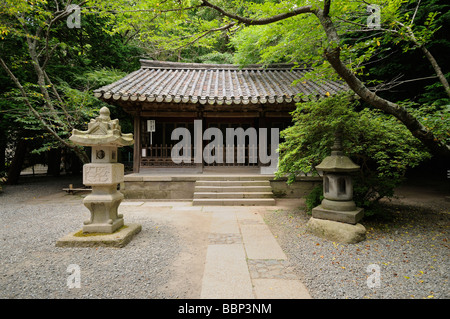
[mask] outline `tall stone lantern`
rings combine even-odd
[[[323,188],[324,198],[319,206],[312,209],[312,217],[308,223],[308,228],[317,235],[336,241],[347,243],[355,243],[364,239],[366,230],[362,225],[357,223],[364,217],[364,212],[363,208],[357,208],[353,199],[353,182],[350,173],[358,171],[360,167],[354,163],[351,159],[343,154],[341,140],[341,132],[337,131],[335,139],[335,142],[331,149],[331,155],[326,157],[316,168],[319,172],[323,171]]]
[[[83,233],[113,233],[124,225],[124,220],[122,215],[118,213],[118,208],[121,202],[125,198],[123,194],[117,190],[117,185],[124,181],[124,165],[117,162],[118,156],[118,147],[129,145],[134,145],[133,134],[122,134],[118,119],[111,120],[110,115],[110,111],[106,106],[100,109],[100,115],[88,123],[88,131],[81,131],[74,129],[70,138],[72,142],[79,145],[92,147],[91,163],[83,165],[83,184],[92,187],[92,193],[85,197],[83,204],[89,209],[91,216],[89,220],[85,221],[82,229]]]

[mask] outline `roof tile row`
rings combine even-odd
[[[248,104],[281,103],[305,100],[305,96],[312,95],[317,97],[332,95],[347,89],[345,84],[334,81],[323,81],[319,83],[309,80],[302,81],[293,86],[293,82],[303,77],[309,70],[301,69],[294,69],[285,65],[264,69],[255,65],[241,69],[233,65],[220,65],[181,63],[142,60],[140,69],[109,85],[104,86],[94,91],[95,96],[106,99],[157,102],[162,102],[214,104]],[[303,98],[299,96],[300,92],[304,94]]]

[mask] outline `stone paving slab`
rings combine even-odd
[[[290,264],[288,260],[266,259],[258,259],[254,260],[250,259],[249,258],[248,263],[250,274],[252,279],[284,279],[293,280],[297,279],[294,269]]]
[[[252,281],[254,286],[255,296],[258,299],[311,299],[311,297],[305,286],[298,280],[272,279],[254,279]]]
[[[144,202],[140,202],[126,201],[121,201],[123,202],[119,205],[124,206],[140,206],[144,204]]]
[[[209,244],[240,244],[242,243],[242,239],[240,234],[232,233],[213,233],[208,236]]]
[[[201,207],[195,206],[173,206],[172,209],[176,211],[200,211],[202,210]]]
[[[235,213],[232,211],[228,212],[216,212],[212,214],[211,226],[210,231],[212,233],[235,233],[239,234],[240,232],[238,222],[237,222]]]
[[[227,244],[223,245],[208,245],[205,266],[202,283],[201,299],[254,299],[251,279],[249,274],[245,256],[245,252],[241,244]]]
[[[263,219],[259,213],[260,209],[257,209],[253,207],[253,208],[246,209],[241,208],[236,210],[236,217],[239,222],[252,220],[261,224],[265,224]]]
[[[240,227],[246,252],[249,259],[288,259],[277,242],[267,225],[246,225],[240,224]]]
[[[146,207],[167,207],[186,206],[192,206],[192,202],[180,201],[170,201],[172,202],[164,201],[147,201],[141,206]]]

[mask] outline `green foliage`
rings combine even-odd
[[[448,145],[450,144],[450,99],[446,98],[448,99],[443,99],[432,105],[420,105],[416,103],[409,101],[404,101],[400,103],[403,106],[412,114],[416,117],[419,118],[425,127],[432,132],[437,139]],[[447,104],[439,105],[442,103],[446,103]]]
[[[198,59],[200,63],[213,64],[232,64],[233,62],[233,56],[232,54],[227,52],[223,53],[214,51],[216,52],[214,52],[208,53],[199,57],[198,58]]]
[[[139,57],[145,51],[134,44],[132,37],[126,33],[112,32],[111,23],[115,17],[82,12],[81,28],[69,29],[64,18],[50,23],[58,9],[64,9],[66,3],[59,1],[50,2],[38,0],[31,3],[10,0],[0,6],[0,56],[24,88],[25,97],[2,67],[0,70],[0,133],[10,141],[15,141],[17,135],[26,140],[32,154],[45,152],[53,148],[70,147],[71,143],[67,142],[73,128],[84,128],[90,119],[98,115],[98,110],[106,104],[93,96],[92,90],[115,81],[139,67]],[[37,81],[36,65],[48,78],[41,82]],[[85,159],[81,148],[75,148],[80,157]],[[32,47],[38,55],[33,60]],[[112,112],[116,111],[114,107],[110,107]],[[32,108],[40,115],[33,113]],[[122,112],[121,116],[129,117]]]
[[[298,16],[288,20],[284,20],[270,25],[246,27],[239,31],[235,36],[231,38],[231,44],[235,49],[235,62],[242,65],[260,63],[267,65],[272,63],[295,62],[301,62],[304,64],[323,63],[320,47],[325,34],[318,29],[313,16]],[[298,50],[300,46],[303,50]]]
[[[449,97],[445,93],[443,86],[440,82],[437,82],[432,84],[424,86],[423,90],[420,91],[424,92],[417,98],[417,102],[423,104],[431,103],[433,105],[438,109],[442,108],[443,109],[447,108],[447,113],[449,104],[450,106],[450,101]],[[448,73],[444,76],[448,79],[450,79],[450,73]]]
[[[347,93],[325,99],[296,104],[298,108],[292,113],[294,124],[280,133],[285,140],[279,147],[280,155],[280,161],[277,176],[288,175],[288,183],[293,182],[300,173],[317,173],[314,168],[324,158],[330,154],[330,148],[334,141],[334,132],[338,129],[343,129],[343,152],[362,168],[355,176],[354,200],[358,205],[370,210],[371,206],[383,197],[392,197],[394,188],[400,184],[407,169],[415,166],[431,156],[417,139],[395,118],[361,106],[358,101],[353,100],[351,95]],[[309,198],[312,204],[319,194],[315,193]]]
[[[305,200],[306,208],[307,212],[311,212],[313,208],[319,205],[324,198],[323,193],[323,189],[322,185],[316,185],[306,197]]]
[[[436,0],[411,1],[397,0],[375,0],[370,2],[358,1],[332,1],[330,14],[341,42],[336,44],[327,41],[321,25],[317,18],[311,14],[300,15],[268,25],[241,27],[230,39],[231,45],[235,50],[235,62],[243,65],[255,63],[269,64],[280,62],[291,62],[313,67],[314,71],[309,73],[310,78],[333,79],[337,75],[323,57],[324,49],[333,45],[340,47],[341,59],[347,67],[368,85],[390,82],[397,77],[405,83],[395,85],[395,90],[385,89],[377,94],[394,101],[403,100],[408,98],[417,102],[428,104],[448,97],[436,78],[430,79],[435,73],[419,48],[418,44],[425,45],[433,54],[443,70],[448,70],[449,63],[450,45],[446,31],[450,26],[450,5],[448,1]],[[246,16],[257,18],[267,17],[289,11],[294,5],[298,7],[310,4],[322,7],[324,1],[261,1],[257,3],[241,1],[242,10]],[[381,29],[367,29],[368,14],[367,7],[368,3],[379,5],[381,9]]]
[[[412,41],[412,33],[419,44],[424,45],[433,55],[444,72],[449,72],[450,62],[446,57],[450,55],[450,42],[446,31],[450,26],[450,5],[448,1],[436,0],[423,0],[419,1],[403,1],[398,9],[390,15],[382,15],[382,31],[362,32],[355,27],[342,37],[346,43],[361,42],[369,39],[377,41],[380,45],[376,45],[373,54],[364,64],[364,74],[361,78],[367,83],[388,83],[398,78],[399,82],[392,89],[388,87],[377,93],[382,97],[396,101],[408,99],[423,104],[432,104],[439,103],[439,105],[448,103],[448,96],[439,81],[435,78],[430,78],[435,72],[417,44]],[[366,54],[363,49],[357,54]]]

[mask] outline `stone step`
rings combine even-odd
[[[237,199],[244,198],[273,198],[273,193],[271,192],[195,192],[194,194],[194,198],[197,199],[205,199],[209,198],[214,199],[221,198],[225,199],[226,198],[233,198]]]
[[[275,200],[272,198],[230,198],[222,199],[224,198],[217,199],[213,199],[209,198],[205,199],[203,198],[199,199],[193,198],[193,206],[271,206],[275,205]]]
[[[218,181],[213,180],[209,181],[196,181],[195,186],[209,186],[207,187],[214,186],[270,186],[270,181],[268,180],[255,180],[251,181],[245,180],[236,180]]]
[[[229,192],[272,192],[272,190],[271,186],[195,186],[194,193],[199,192],[214,192],[218,193]]]
[[[200,175],[197,177],[196,175],[196,180],[199,181],[252,181],[267,180],[271,180],[275,177],[272,175]]]
[[[222,176],[203,176],[196,180],[194,191],[193,205],[239,206],[254,206],[259,205],[270,206],[275,205],[272,189],[270,182],[270,177],[258,175],[252,176],[237,176],[224,175]]]

